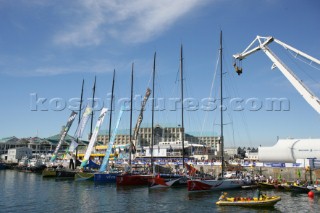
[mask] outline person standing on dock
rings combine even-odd
[[[72,155],[70,159],[69,165],[69,169],[70,169],[74,170],[75,168],[73,157],[75,156]]]

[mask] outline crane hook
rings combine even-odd
[[[235,61],[233,65],[235,69],[235,70],[239,76],[240,75],[242,74],[242,68],[237,66],[236,61]]]

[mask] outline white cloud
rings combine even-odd
[[[15,66],[11,66],[1,70],[0,74],[4,74],[14,76],[49,76],[62,75],[74,73],[105,73],[112,72],[115,67],[112,62],[105,59],[98,59],[90,60],[79,62],[75,64],[61,64],[39,65],[30,65],[26,64],[25,60],[17,58],[11,58],[11,61],[17,61],[15,62],[21,61],[18,64],[24,63],[25,65],[23,68]],[[116,66],[122,68],[128,66],[126,62],[120,60]],[[1,60],[0,63],[1,66]]]
[[[90,61],[82,62],[76,65],[62,66],[41,67],[34,70],[32,73],[37,76],[42,76],[47,75],[45,76],[52,75],[57,75],[73,73],[80,73],[78,72],[84,73],[88,72],[97,73],[101,73],[112,72],[114,68],[111,62],[106,60],[93,60],[95,61],[88,60]],[[124,66],[121,63],[120,66]]]
[[[196,8],[209,2],[206,0],[201,1],[197,0],[163,0],[159,1],[147,0],[124,0],[120,1],[116,0],[80,0],[81,6],[69,11],[77,12],[78,13],[68,14],[77,20],[77,23],[69,23],[71,25],[55,36],[55,42],[59,44],[64,44],[80,46],[93,45],[98,45],[104,40],[108,38],[119,40],[126,43],[136,43],[145,42],[155,37],[160,35],[173,25],[178,20]]]

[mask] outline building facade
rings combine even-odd
[[[16,147],[18,148],[9,149],[8,151],[8,155],[6,160],[9,162],[16,163],[24,157],[31,158],[32,156],[32,149],[25,147]]]
[[[155,137],[154,140],[154,145],[156,145],[160,142],[172,142],[177,141],[182,139],[182,129],[179,125],[178,127],[170,126],[163,127],[159,125],[155,125],[154,129],[154,133]],[[206,136],[195,133],[185,133],[184,140],[191,142],[189,143],[201,144],[214,150],[219,150],[220,137],[216,136],[212,136],[208,135]],[[152,127],[141,127],[139,133],[138,140],[135,142],[136,146],[148,146],[151,144],[152,136]],[[130,136],[128,130],[119,130],[114,143],[116,145],[125,145],[130,143]],[[101,130],[96,139],[106,145],[109,141],[108,131],[104,130]]]
[[[19,138],[13,136],[13,137],[4,138],[0,139],[0,155],[4,155],[8,153],[9,149],[14,149],[18,148],[23,147],[29,148],[32,152],[34,154],[45,154],[52,153],[55,149],[62,135],[58,134],[47,138],[40,138],[36,137],[24,138],[19,139]],[[73,138],[73,137],[67,135],[60,148],[60,152],[65,152],[65,151],[69,146]],[[83,141],[78,141],[79,145],[83,145],[81,146],[87,145],[82,142]]]

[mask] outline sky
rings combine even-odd
[[[232,55],[243,51],[257,36],[272,36],[318,59],[320,58],[320,29],[317,24],[320,19],[320,2],[316,0],[303,1],[297,0],[200,0],[163,0],[159,1],[145,0],[132,1],[128,0],[74,0],[70,1],[22,0],[8,1],[0,0],[0,89],[1,107],[0,138],[13,136],[20,137],[47,137],[57,134],[66,123],[71,111],[76,110],[81,91],[82,82],[84,78],[84,105],[91,103],[93,81],[97,78],[95,98],[97,98],[94,125],[103,106],[110,108],[112,77],[115,69],[115,111],[111,114],[116,118],[121,105],[130,101],[131,69],[134,71],[133,91],[134,95],[133,127],[139,112],[139,97],[143,96],[147,87],[152,88],[152,76],[154,56],[156,52],[154,95],[156,102],[154,122],[161,125],[181,125],[181,102],[177,101],[180,97],[180,49],[183,45],[184,121],[185,131],[201,135],[220,135],[221,125],[219,108],[208,108],[208,97],[214,98],[219,104],[220,78],[218,61],[220,44],[219,40],[220,30],[223,34],[223,101],[226,106],[223,123],[226,146],[273,146],[279,138],[320,138],[320,116],[302,97],[278,69],[271,70],[272,62],[261,50],[242,60],[243,74],[239,76],[234,72]],[[300,60],[294,59],[279,45],[272,43],[270,47],[291,69],[309,88],[319,98],[320,73],[319,66],[315,69]],[[148,126],[151,122],[151,101],[149,100],[142,125]],[[271,109],[269,105],[272,98],[286,101],[280,110]],[[120,129],[129,129],[130,114],[127,110],[121,120]],[[109,112],[101,128],[109,129]],[[77,119],[69,132],[70,136],[74,134],[77,124]],[[240,111],[235,100],[243,100]],[[115,126],[115,118],[111,126]]]

